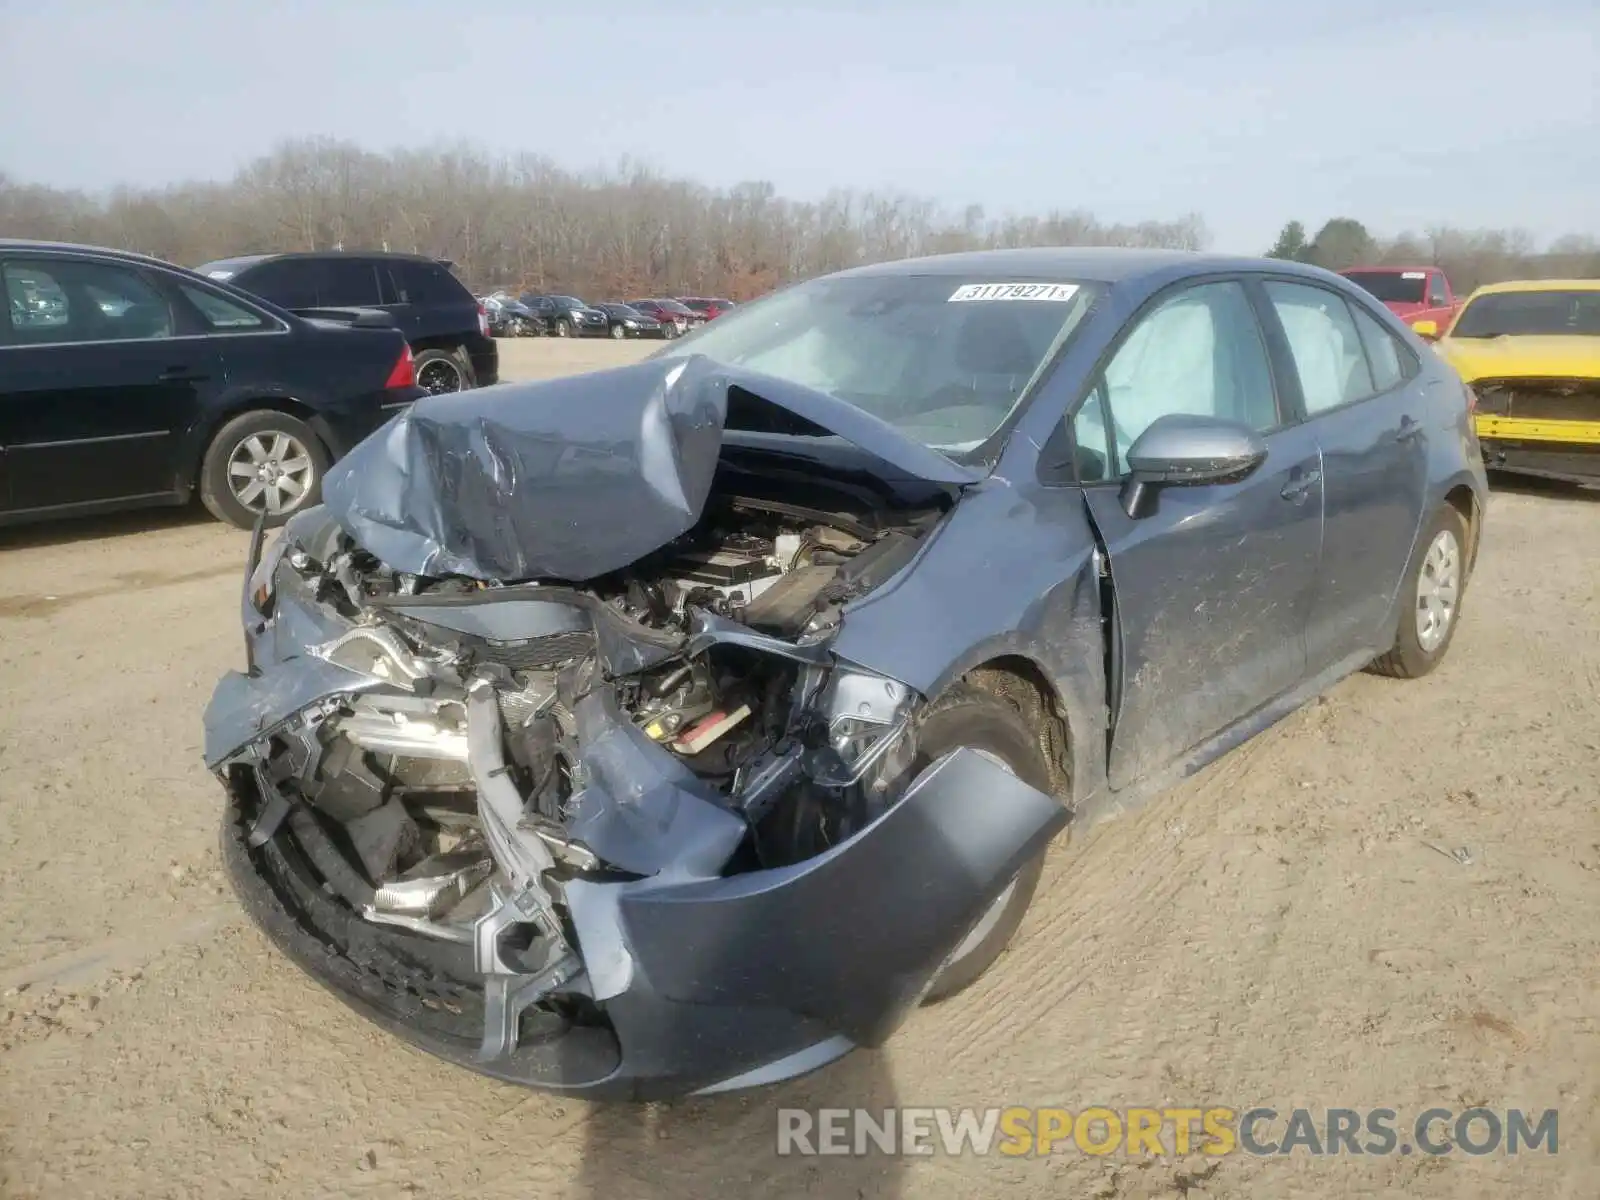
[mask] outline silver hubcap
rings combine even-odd
[[[229,485],[234,497],[248,509],[276,514],[292,510],[304,499],[313,482],[314,465],[307,449],[297,438],[282,432],[267,431],[249,436],[238,444],[230,457],[228,468]]]
[[[418,374],[418,384],[431,394],[442,394],[461,390],[462,380],[460,372],[450,361],[443,359],[435,359],[425,364]]]
[[[992,903],[941,966],[934,978],[934,984],[956,965],[976,950],[998,925],[1018,886],[1017,880],[1013,879]],[[1009,774],[1015,774],[1011,766],[995,755],[987,751],[974,748],[974,752],[1005,770]]]
[[[1427,550],[1417,582],[1416,632],[1419,645],[1426,652],[1432,653],[1444,641],[1457,610],[1460,580],[1460,554],[1458,542],[1452,531],[1442,530],[1434,539]]]

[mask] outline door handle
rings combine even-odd
[[[1424,431],[1422,425],[1408,416],[1402,416],[1399,429],[1395,435],[1395,440],[1404,443],[1414,440],[1422,435]]]
[[[208,373],[185,366],[169,366],[158,377],[158,382],[201,382],[211,378]]]
[[[1322,478],[1321,468],[1310,468],[1298,474],[1280,490],[1280,496],[1295,503],[1302,503]]]

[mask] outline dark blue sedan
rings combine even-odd
[[[995,962],[1023,918],[1055,834],[1115,812],[1241,743],[1354,670],[1422,676],[1447,655],[1480,538],[1487,485],[1460,377],[1369,295],[1331,273],[1290,263],[1161,252],[1062,249],[966,254],[872,266],[804,283],[736,309],[643,362],[605,372],[426,399],[353,450],[327,477],[325,506],[299,514],[253,576],[244,614],[251,669],[224,678],[206,714],[206,758],[228,793],[226,857],[245,905],[287,952],[362,1011],[434,1052],[505,1079],[573,1093],[638,1097],[752,1087],[792,1076],[888,1037],[915,1004],[954,995]]]

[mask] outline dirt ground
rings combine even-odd
[[[1600,788],[1600,502],[1569,490],[1499,490],[1452,657],[1432,678],[1407,684],[1360,675],[1147,807],[1059,848],[1017,944],[973,991],[915,1015],[886,1047],[765,1093],[647,1107],[596,1107],[503,1086],[419,1054],[355,1016],[283,959],[241,917],[219,871],[219,788],[200,764],[200,714],[216,677],[242,660],[237,608],[245,536],[194,514],[142,515],[0,533],[0,1194],[7,1197],[449,1196],[624,1199],[637,1196],[1012,1197],[1265,1196],[1595,1196],[1600,1169]],[[775,1156],[776,1107],[1041,1104],[1118,1106],[1393,1107],[1406,1119],[1431,1106],[1560,1109],[1559,1155],[1131,1161],[1069,1153],[1043,1158],[806,1159]],[[623,362],[638,346],[546,340],[503,344],[507,376],[525,378]]]

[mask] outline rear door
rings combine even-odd
[[[9,512],[22,512],[109,501],[161,498],[176,492],[179,446],[220,370],[210,343],[185,324],[170,295],[136,266],[91,257],[7,255],[0,263],[10,326],[0,350],[0,440],[7,464]]]
[[[457,338],[477,331],[477,303],[463,285],[443,265],[399,258],[388,264],[388,272],[396,289],[398,320],[410,341],[453,334]]]
[[[1269,332],[1322,454],[1326,510],[1322,562],[1307,628],[1308,669],[1315,674],[1353,656],[1386,650],[1392,636],[1391,615],[1423,514],[1428,488],[1428,437],[1424,419],[1430,405],[1417,357],[1376,316],[1332,289],[1304,281],[1277,279],[1264,282]]]
[[[1104,446],[1105,482],[1085,486],[1087,505],[1108,557],[1116,601],[1116,648],[1112,674],[1113,726],[1109,764],[1110,786],[1120,788],[1155,771],[1298,684],[1305,674],[1304,629],[1319,558],[1322,511],[1320,455],[1313,435],[1280,409],[1263,332],[1242,281],[1226,279],[1183,286],[1134,319],[1074,421],[1078,446]],[[1245,422],[1264,436],[1269,456],[1247,479],[1227,484],[1162,488],[1155,508],[1135,520],[1124,510],[1120,485],[1130,444],[1159,417],[1171,413],[1218,416]]]

